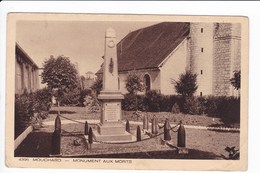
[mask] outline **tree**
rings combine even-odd
[[[182,74],[181,73],[178,81],[173,80],[174,86],[176,90],[176,92],[180,94],[185,97],[189,97],[193,96],[193,95],[196,91],[198,87],[197,82],[197,74],[194,74],[190,71],[186,71],[186,72]]]
[[[144,88],[142,81],[139,77],[135,71],[131,72],[130,72],[127,77],[126,82],[126,88],[129,93],[129,95],[131,95],[135,97],[135,104],[136,110],[138,109],[137,102],[137,93],[138,91],[142,92]]]
[[[231,85],[237,90],[241,89],[240,88],[241,76],[241,71],[240,70],[238,71],[234,71],[233,78],[230,79]]]
[[[97,96],[98,95],[99,95],[103,87],[103,81],[101,77],[98,77],[94,83],[91,87],[91,89],[95,91]]]
[[[126,81],[126,88],[130,95],[131,94],[136,95],[138,91],[142,92],[144,88],[142,82],[142,81],[139,77],[136,72],[132,72],[128,74]]]
[[[49,88],[53,90],[53,89],[57,91],[57,95],[58,109],[59,107],[60,99],[62,96],[65,89],[69,89],[77,87],[78,81],[77,75],[77,71],[74,65],[71,63],[69,57],[59,56],[55,59],[52,55],[49,59],[44,61],[43,66],[43,71],[41,76],[42,78],[42,84],[46,83],[48,87]],[[59,113],[60,115],[60,110]]]

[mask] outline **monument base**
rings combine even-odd
[[[107,123],[103,124],[101,123],[97,124],[97,131],[94,131],[93,133],[95,140],[99,141],[108,142],[127,142],[132,141],[134,140],[133,136],[129,133],[125,131],[125,127],[122,123],[116,122],[114,123]]]
[[[129,133],[125,131],[125,133],[124,134],[112,135],[103,135],[99,134],[96,130],[95,132],[94,130],[93,135],[96,141],[103,142],[113,142],[120,143],[129,142],[136,141],[135,137],[133,136]]]

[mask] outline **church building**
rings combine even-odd
[[[239,71],[241,64],[241,28],[240,24],[232,23],[196,23],[174,22],[164,22],[131,32],[122,39],[117,45],[119,84],[120,91],[124,94],[128,92],[125,87],[127,75],[134,70],[143,81],[145,88],[144,93],[149,90],[157,90],[166,95],[172,95],[177,94],[174,88],[173,80],[179,80],[179,75],[185,72],[185,70],[190,70],[198,75],[197,80],[198,88],[195,95],[235,96],[239,94],[230,84],[230,80],[233,76],[234,71]],[[102,75],[102,67],[97,73],[97,75]]]
[[[15,65],[15,94],[22,94],[25,92],[30,93],[36,91],[38,88],[39,90],[39,76],[38,72],[39,68],[38,67],[35,63],[23,49],[16,43],[15,52],[15,60],[16,58]]]

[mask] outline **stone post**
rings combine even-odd
[[[156,117],[154,114],[152,121],[152,132],[153,134],[157,134],[158,132],[158,122]]]
[[[186,147],[186,136],[185,129],[181,121],[180,123],[178,131],[178,134],[177,147]]]
[[[59,156],[61,155],[60,148],[61,139],[60,132],[56,130],[55,130],[52,135],[51,148],[51,152],[50,156]]]
[[[126,130],[129,134],[130,132],[130,127],[129,120],[127,120],[126,125]]]
[[[140,126],[137,126],[137,132],[136,137],[137,141],[141,141],[141,131]]]
[[[59,115],[59,113],[56,117],[55,122],[55,130],[57,130],[57,132],[61,133],[61,121]]]
[[[147,115],[143,115],[143,130],[146,130],[144,129],[148,130],[147,125],[148,127],[148,122]]]
[[[86,122],[85,120],[85,128],[84,133],[85,135],[89,135],[88,124],[87,120]]]
[[[170,131],[171,128],[170,125],[168,118],[166,118],[164,126],[164,140],[171,140]]]

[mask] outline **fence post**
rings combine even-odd
[[[156,117],[154,114],[152,121],[152,132],[153,134],[157,134],[158,132],[158,122]]]
[[[184,125],[183,126],[182,121],[180,121],[180,125],[178,131],[178,136],[177,134],[178,138],[177,143],[177,147],[186,147],[186,137]]]
[[[61,155],[60,151],[60,147],[61,139],[60,132],[57,130],[55,130],[52,135],[51,151],[50,157],[51,156],[59,156]]]
[[[137,134],[136,135],[137,141],[141,141],[141,131],[140,126],[137,126]]]
[[[129,120],[127,120],[126,123],[126,130],[129,134],[130,132],[130,127]]]
[[[84,130],[85,134],[85,135],[89,135],[88,124],[87,120],[86,122],[85,120],[85,132]]]
[[[61,132],[61,122],[59,114],[57,114],[55,121],[55,130],[57,130],[60,134]]]
[[[171,128],[170,125],[168,118],[166,118],[164,126],[164,140],[171,140],[170,131]]]

